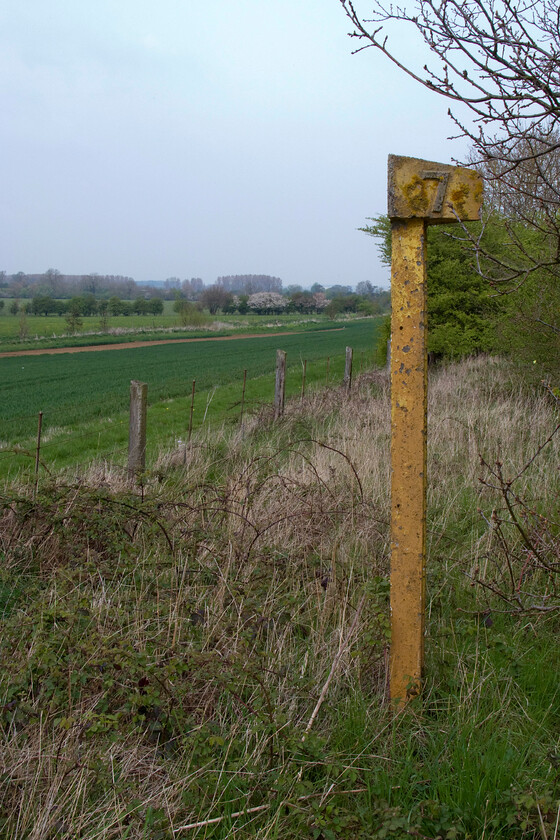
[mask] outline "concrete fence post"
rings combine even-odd
[[[136,380],[132,380],[130,386],[129,442],[128,453],[128,474],[131,479],[145,470],[146,438],[147,398],[147,384]]]
[[[343,383],[345,387],[348,394],[351,390],[352,378],[353,349],[349,347],[346,347],[345,365],[344,378]]]
[[[286,359],[286,352],[278,348],[276,358],[276,371],[275,390],[274,413],[274,419],[277,420],[284,415],[285,389]]]

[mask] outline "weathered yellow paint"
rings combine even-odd
[[[388,172],[388,213],[392,223],[391,425],[391,490],[392,504],[391,527],[391,628],[390,697],[401,705],[421,691],[424,659],[427,423],[427,327],[426,238],[427,225],[479,219],[482,199],[482,179],[472,170],[421,160],[390,155]]]
[[[413,218],[422,218],[427,220],[429,224],[450,223],[460,220],[474,220],[480,217],[483,186],[481,176],[474,170],[420,159],[390,155],[388,165],[388,214],[390,218],[406,219]]]
[[[425,594],[425,526],[427,411],[426,294],[426,222],[422,219],[413,219],[406,221],[392,221],[392,335],[391,358],[391,451],[392,473],[391,489],[392,507],[391,546],[391,632],[390,697],[401,702],[419,693],[423,666]]]

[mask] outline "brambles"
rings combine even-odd
[[[386,376],[374,371],[357,378],[351,398],[332,390],[288,403],[283,422],[272,427],[264,410],[240,431],[222,429],[199,447],[195,434],[185,467],[182,449],[164,454],[136,493],[109,470],[93,467],[74,480],[55,475],[34,493],[24,485],[0,497],[0,605],[4,629],[0,641],[0,835],[12,838],[197,838],[310,837],[349,840],[391,837],[533,837],[544,830],[553,838],[558,804],[556,703],[559,657],[554,612],[521,619],[485,599],[466,577],[478,539],[482,553],[486,528],[476,509],[490,506],[489,489],[478,490],[479,451],[491,465],[500,450],[502,464],[525,463],[550,434],[555,409],[548,393],[533,395],[505,362],[480,358],[436,371],[431,383],[429,454],[428,668],[425,697],[396,719],[387,706],[389,409]],[[556,500],[558,441],[554,437],[520,478],[519,497]]]
[[[527,499],[519,487],[526,473],[542,455],[547,447],[552,447],[560,431],[558,422],[522,466],[518,467],[508,476],[501,460],[490,463],[481,456],[482,475],[479,482],[496,502],[489,517],[481,510],[481,514],[488,526],[488,533],[481,542],[481,550],[477,557],[477,564],[472,573],[473,582],[479,585],[505,608],[522,614],[556,612],[560,611],[560,509],[546,506],[541,497]],[[559,402],[553,390],[547,389],[553,401]]]

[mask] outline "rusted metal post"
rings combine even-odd
[[[346,347],[345,362],[345,367],[343,383],[346,390],[348,394],[350,393],[352,381],[352,373],[353,353],[353,349],[350,347]]]
[[[147,384],[139,381],[133,380],[130,385],[129,443],[128,454],[128,475],[131,480],[145,469],[146,439],[147,397]]]
[[[277,420],[282,417],[284,413],[285,391],[286,357],[286,352],[282,350],[278,349],[276,359],[275,401],[274,404],[274,420]]]
[[[391,388],[391,629],[390,698],[401,705],[421,692],[424,660],[426,506],[427,400],[427,329],[426,242],[427,224],[479,219],[482,196],[482,180],[473,170],[410,158],[390,156],[388,178],[388,212],[392,225],[392,263]]]

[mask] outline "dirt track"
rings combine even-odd
[[[209,341],[223,341],[237,339],[253,339],[269,337],[301,334],[306,331],[289,331],[267,334],[244,334],[225,336],[194,338],[151,340],[87,346],[29,350],[0,352],[0,358],[27,356],[49,354],[56,354],[103,351],[109,350],[130,349],[166,344],[172,344]],[[344,328],[336,328],[336,331]]]

